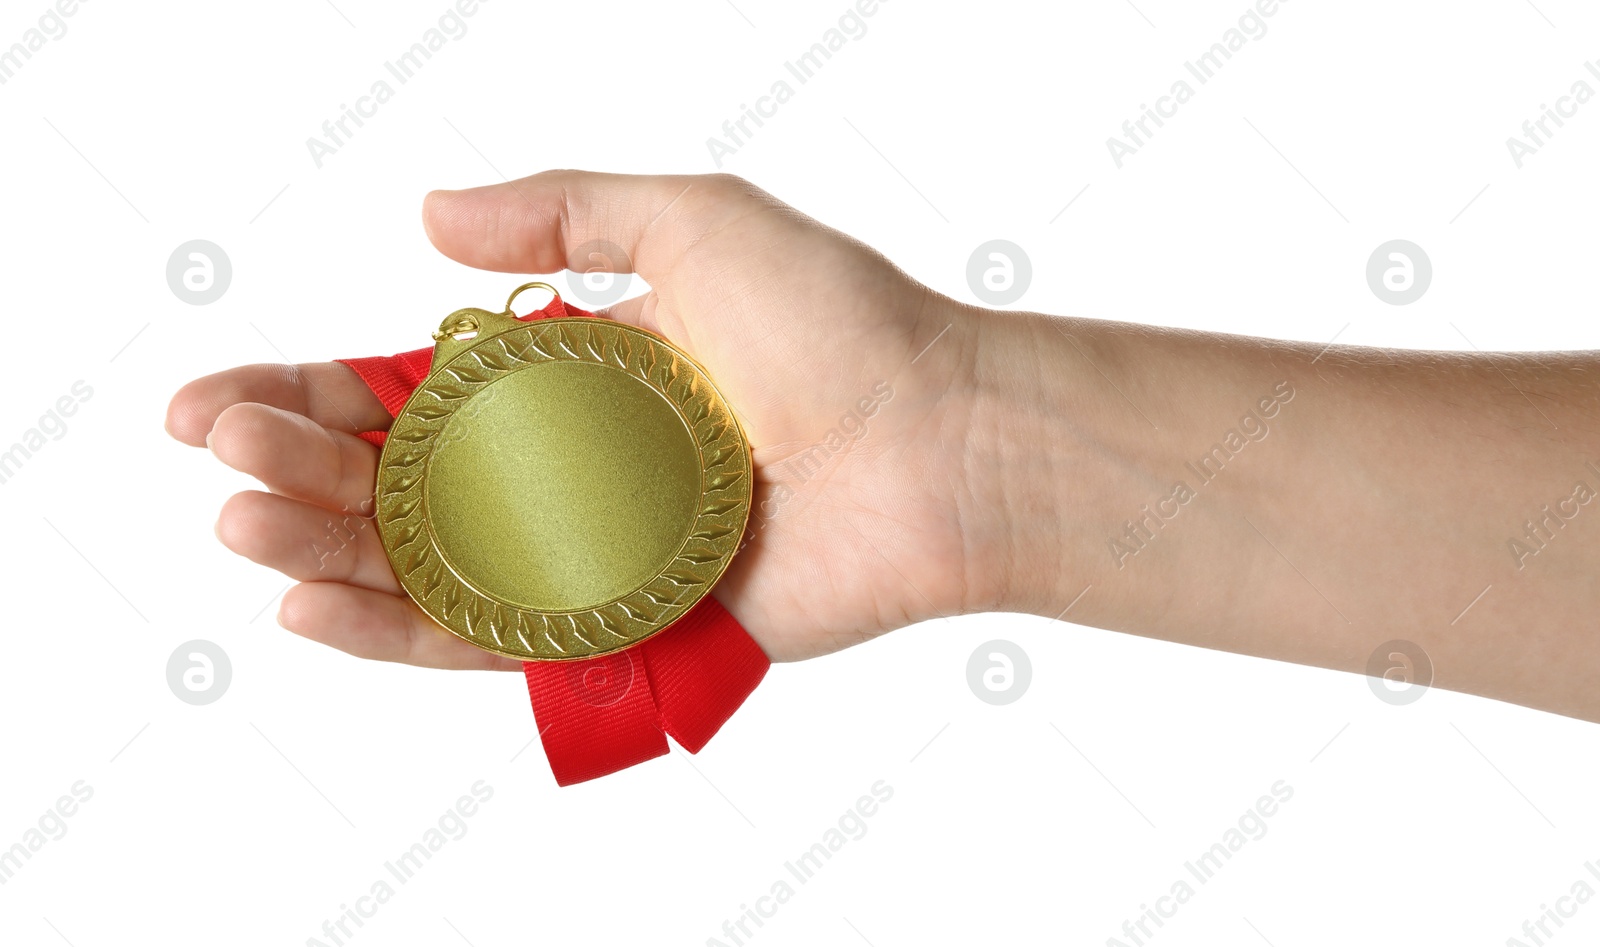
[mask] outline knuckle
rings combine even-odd
[[[711,189],[722,195],[746,197],[750,196],[758,190],[750,181],[738,175],[726,172],[720,172],[705,176]]]

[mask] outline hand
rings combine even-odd
[[[439,251],[466,265],[514,274],[590,268],[584,247],[600,239],[620,247],[652,290],[598,314],[662,334],[703,364],[736,409],[753,446],[756,483],[748,540],[713,593],[774,660],[795,660],[830,652],[911,622],[991,605],[999,592],[985,544],[1001,540],[972,519],[963,467],[980,311],[959,305],[916,282],[872,249],[803,215],[742,180],[728,176],[644,177],[558,171],[472,190],[434,192],[424,201],[424,226]],[[244,366],[193,381],[177,393],[168,411],[167,430],[183,443],[208,446],[221,461],[260,480],[269,492],[242,492],[224,504],[217,535],[230,550],[297,580],[282,601],[278,621],[289,630],[358,656],[435,667],[519,670],[521,663],[484,652],[444,630],[417,608],[400,588],[369,519],[379,450],[353,434],[387,428],[391,418],[352,370],[338,363]],[[440,314],[417,313],[419,333]]]
[[[1436,685],[1600,721],[1589,620],[1600,605],[1600,547],[1563,524],[1598,494],[1585,478],[1549,502],[1562,480],[1600,475],[1591,452],[1600,439],[1600,357],[1595,353],[1414,353],[1268,340],[965,307],[915,282],[875,252],[733,177],[641,177],[551,171],[510,184],[428,195],[423,220],[438,249],[482,269],[532,274],[590,267],[585,246],[600,239],[619,246],[653,290],[601,314],[662,333],[706,366],[739,414],[754,447],[756,486],[748,542],[713,592],[775,661],[827,653],[923,618],[985,610],[1012,610],[1253,655],[1361,672],[1395,639],[1429,657]],[[378,452],[352,432],[384,428],[391,419],[350,369],[326,364],[238,368],[190,383],[172,401],[167,429],[268,486],[230,499],[217,525],[226,546],[302,582],[286,594],[278,620],[293,631],[360,656],[442,667],[515,669],[518,663],[480,651],[431,622],[400,590],[370,522],[344,511],[368,509]]]

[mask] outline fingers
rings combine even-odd
[[[628,259],[612,261],[612,272],[638,272],[653,284],[663,283],[678,260],[700,239],[763,202],[777,202],[744,181],[727,175],[683,176],[636,176],[562,170],[544,172],[520,180],[459,191],[434,191],[424,200],[424,226],[438,250],[457,261],[480,269],[524,273],[551,273],[566,269],[589,272],[599,262],[588,252],[597,240],[617,245]]]
[[[656,297],[651,293],[626,299],[595,312],[596,316],[633,326],[642,327],[653,332],[660,332],[660,327],[657,323],[654,314]]]
[[[248,491],[235,495],[225,504],[217,522],[217,537],[229,550],[299,581],[343,582],[390,594],[402,592],[372,521],[356,515],[338,513],[300,501],[257,491]]]
[[[417,608],[410,599],[332,582],[309,582],[294,587],[285,594],[278,616],[279,624],[293,632],[358,657],[443,669],[521,670],[520,662],[484,651],[445,630]]]
[[[239,367],[200,378],[185,385],[170,401],[165,427],[174,438],[191,446],[203,446],[219,415],[230,406],[246,402],[269,405],[307,417],[326,428],[352,433],[387,429],[392,419],[374,394],[347,365],[332,362],[295,365],[261,364]]]
[[[372,444],[347,433],[329,430],[310,418],[263,404],[234,404],[218,414],[208,440],[211,450],[224,464],[258,479],[269,491],[333,510],[360,516],[372,515],[378,451]]]

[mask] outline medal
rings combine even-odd
[[[739,545],[752,498],[750,449],[737,420],[702,368],[659,336],[618,322],[581,317],[520,322],[510,312],[517,293],[546,284],[530,283],[514,292],[503,313],[464,308],[448,316],[438,331],[430,373],[394,420],[378,467],[375,523],[404,590],[437,622],[482,649],[521,660],[574,660],[624,649],[660,631],[695,605],[721,576]]]
[[[432,336],[436,346],[388,358],[347,360],[395,417],[389,431],[361,435],[382,446],[375,496],[376,527],[399,583],[422,610],[450,632],[487,651],[522,660],[547,755],[560,784],[592,778],[667,752],[665,733],[696,753],[763,677],[769,662],[742,627],[708,594],[737,552],[750,509],[753,477],[750,447],[736,417],[703,368],[666,340],[646,330],[599,318],[565,304],[549,284],[529,283],[515,289],[501,313],[471,307],[451,313]],[[511,313],[516,296],[535,287],[555,295],[546,309],[520,318]]]

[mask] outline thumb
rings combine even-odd
[[[562,170],[548,171],[514,181],[463,190],[430,192],[424,200],[423,221],[430,240],[445,255],[468,266],[501,272],[554,273],[565,269],[639,274],[656,287],[666,284],[674,268],[701,238],[739,215],[756,189],[729,175],[679,176],[642,176]]]

